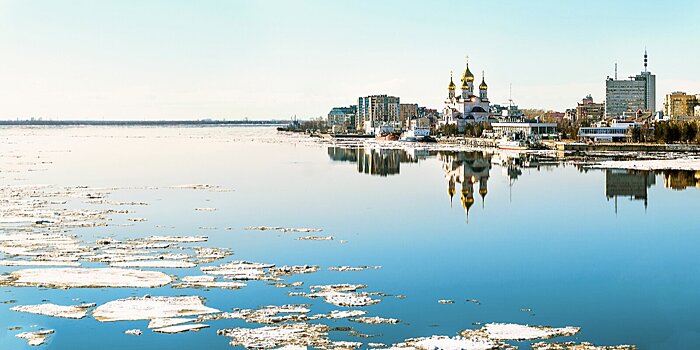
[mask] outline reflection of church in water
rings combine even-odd
[[[442,152],[438,154],[442,161],[450,199],[450,205],[452,206],[454,196],[459,188],[461,205],[464,209],[467,223],[469,218],[469,210],[475,201],[475,192],[477,189],[482,202],[483,207],[485,204],[485,198],[488,192],[488,185],[489,173],[491,169],[491,155],[481,152]]]

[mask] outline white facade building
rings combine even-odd
[[[609,126],[601,125],[590,127],[580,127],[578,135],[579,139],[586,141],[601,142],[614,142],[625,141],[631,138],[631,136],[628,132],[630,129],[642,126],[634,122],[620,121],[614,120]]]
[[[482,74],[482,82],[478,87],[479,91],[477,96],[474,87],[474,76],[470,70],[467,62],[466,67],[461,79],[461,95],[456,95],[456,86],[451,75],[448,87],[448,94],[443,111],[443,116],[440,125],[447,125],[452,124],[457,125],[459,131],[463,131],[466,124],[488,121],[489,115],[489,102],[487,94],[488,87]]]
[[[526,138],[545,139],[549,139],[556,138],[558,135],[556,123],[540,123],[518,122],[500,122],[496,123],[492,123],[494,137],[500,137],[515,134],[520,134]]]

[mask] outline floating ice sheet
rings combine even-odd
[[[0,285],[7,285],[21,287],[75,288],[117,288],[121,287],[146,288],[152,288],[166,285],[173,281],[171,277],[161,272],[155,271],[146,271],[116,268],[39,268],[35,269],[22,269],[0,277]]]
[[[327,337],[328,327],[324,325],[304,323],[294,323],[275,326],[269,326],[257,328],[235,328],[218,330],[217,334],[231,338],[230,345],[235,346],[242,346],[251,349],[270,349],[285,346],[292,346],[301,347],[308,346],[318,348],[323,348],[330,344],[330,342]]]
[[[12,311],[30,313],[55,317],[78,319],[85,317],[90,307],[94,307],[96,304],[87,304],[72,306],[65,306],[48,303],[32,305],[19,305],[11,308]]]
[[[186,325],[178,325],[165,327],[161,328],[153,329],[154,332],[161,333],[172,334],[191,331],[196,331],[204,328],[208,328],[209,326],[205,324],[190,324]]]
[[[606,161],[590,166],[591,168],[610,169],[648,170],[646,171],[655,170],[675,170],[698,171],[700,170],[700,159],[656,159],[652,160],[640,160],[618,161]]]
[[[43,331],[29,332],[25,332],[14,335],[18,338],[25,339],[28,345],[33,346],[38,346],[44,344],[48,338],[48,336],[54,333],[54,330],[41,330]]]
[[[524,340],[547,339],[559,336],[570,336],[579,332],[580,328],[576,327],[570,327],[556,328],[544,326],[534,326],[514,324],[498,323],[489,323],[484,326],[484,330],[490,339],[501,340]],[[466,331],[462,334],[468,333],[470,331]]]
[[[172,318],[182,316],[191,316],[221,312],[219,310],[204,306],[202,298],[197,296],[168,297],[166,296],[145,296],[143,297],[134,297],[112,301],[97,307],[93,312],[93,317],[99,321],[105,322],[129,320],[148,320],[158,318]]]
[[[553,343],[540,342],[532,344],[532,350],[636,350],[638,347],[631,345],[624,345],[602,346],[595,345],[587,342],[576,343],[572,342],[558,343]]]

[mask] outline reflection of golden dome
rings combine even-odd
[[[462,189],[461,194],[461,198],[462,204],[465,209],[468,209],[474,203],[474,199],[473,194],[469,189]]]
[[[463,207],[465,211],[466,221],[468,223],[469,208],[473,205],[474,201],[474,198],[472,194],[467,190],[462,190],[461,202]]]
[[[452,200],[455,193],[455,183],[453,178],[451,177],[448,183],[448,194],[450,197],[450,207],[452,207]]]
[[[487,188],[481,188],[479,191],[479,193],[482,197],[486,195],[488,192]]]

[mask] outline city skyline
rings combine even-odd
[[[428,3],[387,2],[301,2],[209,1],[195,4],[183,1],[120,2],[66,1],[49,2],[0,0],[0,78],[0,119],[30,118],[61,119],[177,119],[215,118],[286,119],[293,115],[307,118],[325,116],[332,107],[352,104],[360,95],[387,94],[401,97],[401,101],[441,109],[450,72],[462,71],[466,54],[478,66],[477,79],[485,70],[491,103],[506,103],[511,83],[513,101],[523,108],[539,108],[565,111],[590,93],[597,103],[605,99],[605,78],[613,75],[616,62],[620,79],[641,73],[645,47],[649,54],[649,70],[656,75],[656,110],[663,109],[664,96],[674,91],[700,92],[699,72],[687,69],[688,58],[698,56],[700,48],[682,44],[700,27],[692,17],[700,8],[700,3],[688,0],[669,3],[650,1],[594,1],[578,4],[550,0],[534,2],[502,1],[495,3],[433,1]]]

